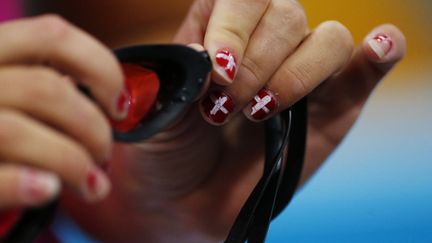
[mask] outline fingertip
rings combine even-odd
[[[237,73],[238,65],[238,61],[239,59],[237,54],[232,50],[228,48],[221,48],[214,53],[209,55],[214,56],[212,57],[214,66],[213,67],[212,80],[217,84],[223,86],[227,86],[233,83]]]
[[[128,115],[130,106],[131,106],[132,98],[130,93],[126,87],[124,87],[117,97],[115,101],[114,107],[113,116],[116,121],[121,121],[125,119]]]
[[[259,91],[249,103],[243,110],[243,114],[252,122],[259,123],[267,120],[274,116],[278,111],[280,107],[280,104],[277,97],[274,92],[267,88],[264,88]]]
[[[406,39],[403,33],[395,26],[391,24],[385,24],[377,27],[369,33],[366,37],[363,42],[363,50],[370,61],[379,65],[385,66],[392,65],[403,59],[406,53]]]
[[[111,190],[111,183],[107,175],[99,168],[96,167],[89,170],[85,178],[81,191],[84,198],[87,202],[92,203],[99,202],[107,197]]]
[[[60,192],[61,188],[61,182],[60,178],[56,175],[52,173],[29,168],[23,168],[19,170],[19,189],[18,187],[19,194],[24,204],[28,206],[36,206],[44,203],[58,196]]]
[[[235,104],[234,100],[231,95],[224,91],[220,90],[213,90],[206,95],[200,102],[199,108],[202,116],[205,121],[212,125],[217,126],[222,126],[228,122],[235,109]]]

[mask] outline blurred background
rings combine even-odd
[[[408,43],[408,53],[406,59],[389,75],[385,78],[369,101],[365,110],[358,122],[345,140],[321,169],[298,194],[291,205],[272,225],[267,242],[432,242],[432,40],[432,2],[425,0],[406,1],[402,0],[374,0],[352,1],[335,0],[323,1],[302,0],[309,18],[310,26],[315,26],[324,20],[335,19],[341,21],[352,31],[357,43],[375,26],[382,23],[393,23],[400,27],[407,37]],[[0,0],[0,21],[20,16],[20,8],[14,0]]]
[[[363,114],[347,138],[316,175],[298,194],[290,207],[273,224],[267,242],[432,242],[432,40],[432,2],[427,0],[406,1],[402,0],[372,0],[354,1],[334,0],[324,1],[302,0],[312,27],[327,19],[336,19],[345,24],[352,32],[358,44],[374,26],[384,23],[394,23],[405,33],[408,43],[408,51],[406,59],[390,74],[383,81],[369,101]]]

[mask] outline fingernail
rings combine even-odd
[[[373,38],[368,41],[368,44],[370,47],[378,57],[380,59],[384,58],[390,51],[393,45],[393,43],[392,41],[387,35],[383,34],[378,34]]]
[[[34,205],[42,202],[58,194],[60,190],[61,185],[60,181],[58,177],[52,174],[38,171],[30,169],[23,169],[22,171],[20,180],[21,180],[20,192],[24,201],[31,205]]]
[[[249,114],[252,119],[258,121],[264,120],[268,118],[269,116],[273,115],[275,110],[277,110],[279,104],[273,93],[269,90],[265,88],[263,90],[262,88],[250,103],[250,112]]]
[[[120,117],[126,117],[128,113],[131,103],[131,97],[127,89],[124,89],[120,94],[117,100],[117,112],[118,112]]]
[[[110,190],[110,183],[108,179],[99,169],[95,168],[89,171],[86,178],[84,188],[84,196],[88,201],[93,202],[98,201],[106,197]]]
[[[216,53],[216,63],[217,65],[216,70],[223,76],[224,76],[227,81],[232,82],[234,79],[236,73],[237,67],[237,60],[233,54],[230,51],[226,50],[221,50]]]
[[[219,91],[213,91],[204,99],[201,104],[203,112],[208,119],[213,123],[218,125],[224,123],[229,116],[234,110],[234,103],[231,97],[227,94],[223,92]]]

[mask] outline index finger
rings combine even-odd
[[[262,16],[263,16],[271,0],[255,0],[252,2],[249,0],[217,0],[215,4],[208,26],[203,46],[207,49],[212,60],[215,65],[215,70],[213,78],[216,83],[223,85],[229,84],[234,80],[236,72],[241,61],[250,38]]]

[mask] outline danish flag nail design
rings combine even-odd
[[[205,98],[202,103],[202,109],[206,116],[213,122],[217,124],[223,124],[231,113],[233,112],[234,108],[234,103],[231,97],[225,93],[220,91],[214,91]]]
[[[375,53],[378,57],[380,59],[384,58],[390,51],[393,45],[393,43],[392,41],[387,35],[383,34],[379,34],[375,36],[375,37],[368,41],[368,43],[370,47]]]
[[[216,63],[218,64],[219,68],[223,69],[223,71],[230,80],[230,81],[234,80],[237,68],[237,61],[233,54],[229,51],[225,50],[222,50],[216,53]]]
[[[263,120],[269,117],[277,109],[278,105],[278,103],[275,97],[270,91],[266,89],[263,89],[259,91],[259,92],[254,98],[251,103],[251,107],[250,116],[254,119],[258,121]]]

